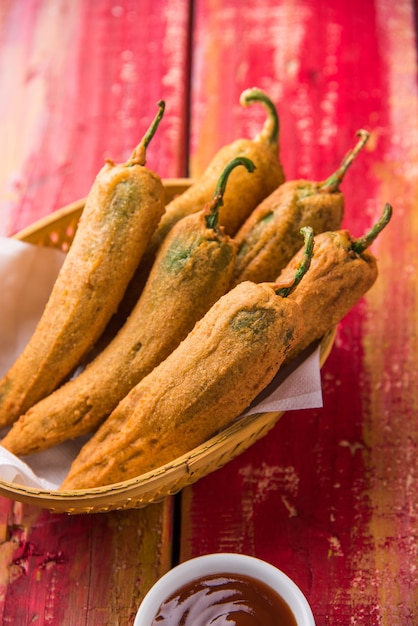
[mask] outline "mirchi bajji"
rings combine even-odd
[[[238,166],[245,166],[247,174],[253,172],[254,166],[247,158],[235,158],[227,165],[220,177],[212,200],[203,211],[189,215],[174,226],[160,248],[151,272],[142,294],[128,319],[114,339],[94,358],[80,374],[34,405],[16,421],[1,443],[7,449],[17,455],[31,454],[93,431],[100,425],[135,385],[172,352],[204,314],[228,290],[236,252],[236,243],[219,227],[218,216],[230,173]]]
[[[31,406],[54,390],[78,365],[100,336],[123,297],[126,288],[140,262],[164,211],[164,189],[160,176],[145,167],[146,149],[154,134],[164,113],[165,103],[161,100],[158,104],[158,112],[145,135],[127,162],[118,165],[109,159],[99,172],[88,195],[73,242],[68,252],[37,327],[23,351],[0,382],[0,427],[12,423]]]
[[[380,217],[368,232],[358,239],[353,238],[347,230],[332,231],[316,235],[314,239],[314,249],[309,272],[305,279],[290,293],[289,298],[298,303],[301,308],[305,322],[305,330],[298,342],[294,344],[286,357],[285,362],[291,361],[310,345],[321,338],[335,327],[374,284],[378,276],[378,266],[377,259],[368,248],[390,221],[392,214],[392,206],[387,203]],[[291,279],[296,267],[300,264],[303,253],[301,249],[290,262],[277,279],[280,283]]]
[[[220,298],[172,353],[134,388],[119,404],[110,416],[83,447],[59,490],[83,489],[111,484],[126,480],[152,470],[186,453],[202,443],[237,417],[267,385],[277,372],[289,351],[302,334],[304,325],[299,306],[288,297],[293,287],[300,282],[309,267],[313,236],[311,229],[305,235],[307,253],[303,264],[297,268],[291,286],[282,287],[244,282]]]
[[[315,234],[340,228],[343,220],[344,212],[344,196],[339,187],[349,167],[368,140],[369,132],[360,129],[357,134],[360,138],[354,148],[346,154],[338,170],[324,181],[294,180],[285,182],[261,202],[248,217],[235,236],[238,246],[236,262],[231,287],[243,280],[250,280],[254,282],[274,281],[280,272],[300,248],[300,229],[305,226],[313,228]]]

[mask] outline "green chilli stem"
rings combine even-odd
[[[151,123],[147,131],[140,142],[133,151],[131,157],[126,163],[126,165],[130,166],[138,164],[141,165],[145,165],[146,159],[146,150],[154,135],[164,114],[165,108],[165,102],[161,99],[157,104],[159,109],[155,117]]]
[[[258,88],[253,87],[245,90],[241,93],[240,100],[240,104],[243,106],[247,106],[255,102],[261,103],[266,108],[268,115],[262,129],[259,134],[255,139],[265,141],[270,144],[277,144],[279,139],[280,126],[279,117],[275,105],[265,92]]]
[[[225,192],[228,179],[233,169],[240,165],[244,166],[251,174],[255,169],[254,163],[249,159],[245,157],[236,157],[227,164],[219,177],[212,201],[210,203],[207,209],[208,213],[205,217],[207,228],[217,229],[218,224],[219,210],[223,203],[223,197]]]
[[[360,138],[355,147],[347,153],[337,171],[335,172],[320,185],[320,191],[326,193],[331,193],[337,191],[348,169],[367,142],[370,135],[368,131],[361,129],[355,134]]]
[[[313,253],[314,241],[314,230],[310,227],[303,227],[300,231],[305,240],[305,244],[303,256],[295,275],[293,282],[290,286],[283,287],[276,289],[276,294],[282,297],[286,297],[293,291],[303,278],[310,266]]]
[[[389,222],[392,216],[392,206],[388,203],[386,203],[381,217],[370,230],[370,231],[363,236],[353,241],[351,248],[357,254],[361,254],[370,246],[380,233],[386,226]]]

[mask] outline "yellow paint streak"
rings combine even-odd
[[[377,164],[375,172],[380,184],[377,213],[388,200],[393,206],[395,217],[372,248],[379,261],[380,277],[367,297],[368,315],[364,333],[364,366],[370,381],[370,396],[364,398],[365,408],[364,436],[369,452],[366,457],[369,475],[368,495],[371,512],[369,529],[372,545],[367,554],[356,554],[358,571],[374,572],[374,585],[381,610],[378,625],[405,624],[418,612],[418,423],[416,418],[418,409],[418,258],[416,251],[418,239],[418,130],[416,112],[417,93],[415,82],[416,61],[414,42],[399,46],[399,38],[414,37],[412,7],[390,5],[391,29],[387,29],[389,4],[378,1],[381,21],[384,26],[385,47],[389,72],[391,127],[393,131],[385,162]]]
[[[204,72],[204,89],[208,99],[205,105],[205,110],[200,117],[198,124],[198,143],[197,150],[192,154],[189,164],[191,177],[194,178],[202,175],[218,148],[219,132],[217,120],[222,113],[222,87],[220,83],[221,73],[216,71]],[[217,18],[222,6],[222,0],[210,0],[205,14],[210,22],[205,29],[206,38],[201,45],[202,65],[205,70],[209,67],[218,69],[222,61],[222,50],[221,41],[216,36],[210,37],[210,34],[219,33],[219,24]]]
[[[115,613],[115,618],[120,616],[120,607],[130,607],[132,612],[136,610],[145,595],[151,587],[171,567],[171,529],[172,503],[170,498],[161,503],[154,504],[143,509],[113,514],[109,519],[112,529],[112,547],[113,555],[112,560],[115,565],[111,574],[112,582],[109,586],[111,591],[110,603]],[[127,623],[131,616],[127,615]]]

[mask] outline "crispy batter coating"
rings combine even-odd
[[[283,169],[279,159],[277,143],[271,144],[260,141],[245,139],[240,139],[221,148],[211,162],[203,175],[195,181],[193,185],[169,203],[153,238],[153,246],[158,246],[172,226],[185,215],[201,210],[214,194],[219,176],[229,162],[236,157],[244,157],[249,159],[255,164],[255,170],[250,178],[243,168],[238,168],[231,174],[224,198],[225,209],[221,207],[219,215],[219,223],[224,227],[227,234],[234,235],[253,209],[268,195],[284,181]]]
[[[61,489],[82,489],[114,483],[138,476],[178,457],[202,443],[237,417],[273,378],[294,342],[298,341],[303,329],[303,321],[297,304],[289,299],[279,297],[270,286],[244,282],[218,300],[180,345],[126,396],[83,448],[75,460]]]
[[[197,322],[228,288],[235,258],[236,244],[231,238],[206,226],[204,213],[189,216],[176,225],[163,243],[143,293],[127,321],[115,338],[87,367],[82,373],[33,406],[28,412],[20,417],[2,441],[2,445],[17,455],[25,455],[45,449],[69,439],[86,434],[96,429],[130,390],[135,385],[175,349]]]
[[[291,360],[310,344],[322,337],[337,324],[372,286],[377,279],[378,271],[376,258],[367,250],[359,254],[352,251],[353,240],[347,230],[327,232],[315,236],[313,254],[309,270],[299,284],[288,297],[298,303],[302,310],[305,322],[304,336],[292,347],[286,358],[286,362]],[[279,283],[291,280],[302,256],[302,249],[289,263],[277,279]]]
[[[238,244],[238,252],[232,282],[233,286],[244,280],[250,280],[257,283],[261,282],[274,281],[282,270],[301,247],[300,229],[305,226],[311,226],[315,234],[325,231],[335,230],[341,227],[344,211],[344,196],[339,190],[328,193],[320,190],[322,184],[304,180],[287,181],[275,190],[257,206],[241,227],[235,237]]]
[[[110,318],[115,311],[164,211],[164,189],[159,177],[141,165],[128,166],[107,162],[97,176],[88,197],[74,240],[58,276],[42,316],[27,346],[0,382],[0,426],[12,423],[31,406],[51,392],[71,373],[101,334]]]

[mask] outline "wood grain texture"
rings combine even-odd
[[[105,514],[68,516],[51,514],[38,508],[5,501],[2,505],[1,547],[0,614],[3,624],[51,624],[100,626],[104,624],[121,625],[132,624],[138,607],[145,593],[170,565],[170,523],[171,511],[169,505],[153,505],[145,510]]]
[[[54,210],[86,195],[98,171],[108,156],[118,162],[128,158],[157,111],[156,102],[162,98],[166,101],[166,115],[147,153],[147,165],[164,177],[184,176],[186,164],[185,126],[188,94],[188,55],[189,3],[185,0],[143,0],[139,3],[133,0],[86,2],[82,0],[17,0],[0,4],[0,63],[1,67],[0,92],[7,95],[0,102],[0,135],[3,139],[0,178],[0,234],[11,234]]]
[[[126,159],[156,113],[156,102],[162,98],[166,101],[166,112],[157,134],[149,147],[147,165],[164,177],[184,175],[186,170],[186,117],[188,94],[189,4],[186,0],[103,1],[87,2],[81,0],[8,0],[0,3],[0,135],[2,139],[2,157],[0,167],[0,235],[9,235],[66,204],[85,196],[106,156],[118,161]],[[56,515],[1,498],[0,503],[0,622],[16,626],[57,624],[94,626],[131,624],[141,599],[151,585],[170,566],[171,546],[171,500],[142,510],[87,516]]]
[[[199,60],[194,81],[191,161],[195,174],[201,171],[208,156],[223,140],[254,133],[246,111],[237,111],[238,93],[251,83],[266,89],[275,97],[281,117],[281,152],[287,178],[305,177],[321,180],[333,170],[352,143],[355,131],[363,126],[372,133],[367,148],[348,172],[342,187],[346,197],[345,225],[355,236],[363,234],[377,218],[387,200],[393,204],[394,218],[372,249],[379,259],[380,276],[376,285],[340,324],[335,347],[323,371],[324,409],[286,413],[271,434],[226,467],[183,492],[182,560],[204,552],[227,550],[253,553],[281,567],[303,587],[320,625],[415,625],[418,616],[417,537],[417,464],[418,426],[416,418],[417,360],[417,230],[417,131],[416,40],[414,8],[411,2],[291,2],[239,3],[215,0],[196,3],[195,53]]]

